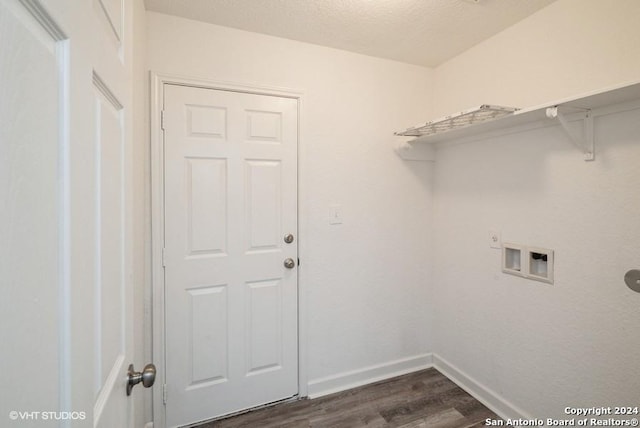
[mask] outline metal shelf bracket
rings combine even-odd
[[[546,108],[546,115],[548,118],[557,120],[574,145],[578,147],[583,153],[585,161],[591,161],[595,160],[595,155],[594,126],[591,110],[587,109],[585,110],[583,118],[583,136],[581,137],[575,135],[563,113],[559,112],[559,106]]]

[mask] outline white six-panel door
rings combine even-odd
[[[171,427],[212,418],[296,395],[298,391],[297,266],[288,269],[283,262],[289,257],[297,265],[297,99],[174,85],[164,85],[165,265],[167,425]],[[285,243],[285,234],[294,234],[294,242]]]
[[[63,291],[63,267],[60,262],[63,256],[64,226],[62,222],[64,190],[59,181],[63,145],[60,136],[64,116],[61,106],[61,66],[64,60],[63,35],[59,27],[46,28],[20,1],[0,1],[0,287],[0,386],[0,426],[32,426],[43,421],[28,419],[32,411],[57,409],[65,394],[59,386],[61,379],[59,360],[64,351],[61,341],[64,318],[60,307]],[[36,374],[39,387],[23,391],[31,384],[36,384]]]
[[[1,0],[0,5],[0,155],[0,315],[0,341],[3,347],[0,363],[0,426],[58,426],[131,427],[132,401],[126,395],[127,367],[132,358],[131,209],[131,32],[131,1],[106,0],[79,1],[57,0]]]

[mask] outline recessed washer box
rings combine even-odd
[[[527,247],[529,269],[527,277],[531,279],[553,284],[553,278],[554,254],[553,250],[543,248],[531,247]]]
[[[519,276],[523,276],[522,266],[524,247],[516,244],[504,243],[503,246],[503,257],[502,270],[503,272]]]
[[[537,247],[531,247],[519,244],[503,243],[502,271],[505,273],[551,284],[553,284],[554,256],[553,250]]]

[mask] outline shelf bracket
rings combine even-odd
[[[402,142],[397,145],[395,150],[398,156],[404,160],[411,161],[435,161],[435,151],[432,145],[428,144],[414,144],[410,141],[406,142]]]
[[[595,149],[593,117],[590,110],[585,110],[583,121],[583,128],[584,130],[582,138],[576,136],[572,130],[566,118],[558,109],[559,106],[546,108],[546,116],[551,119],[556,119],[570,139],[572,143],[578,147],[583,153],[585,161],[591,161],[595,160]]]

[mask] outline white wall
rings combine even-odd
[[[524,108],[630,81],[640,80],[640,31],[637,26],[640,19],[640,2],[633,0],[604,1],[600,0],[559,0],[533,15],[436,68],[434,97],[436,117],[482,104],[494,104]]]
[[[596,161],[586,163],[558,127],[438,148],[434,184],[434,252],[435,354],[525,415],[540,417],[561,417],[564,406],[607,406],[636,405],[640,392],[640,337],[635,329],[640,323],[640,295],[629,290],[622,280],[626,270],[640,267],[640,204],[637,193],[640,188],[640,109],[596,119]],[[435,72],[438,115],[485,103],[526,107],[633,80],[640,77],[640,1],[560,0],[520,23],[439,67]],[[500,273],[500,251],[489,249],[488,231],[493,228],[501,231],[503,241],[541,246],[555,250],[555,285],[548,285]]]
[[[315,393],[380,373],[366,369],[379,364],[391,369],[400,360],[422,356],[431,350],[429,270],[430,250],[431,199],[430,170],[419,164],[402,162],[393,151],[393,131],[429,117],[432,82],[430,71],[424,68],[153,13],[147,13],[148,65],[152,71],[223,81],[283,87],[304,91],[300,148],[300,284],[305,293],[308,354],[308,378]],[[328,226],[329,205],[342,204],[344,223],[338,226]],[[425,360],[418,358],[409,362],[414,365]]]

